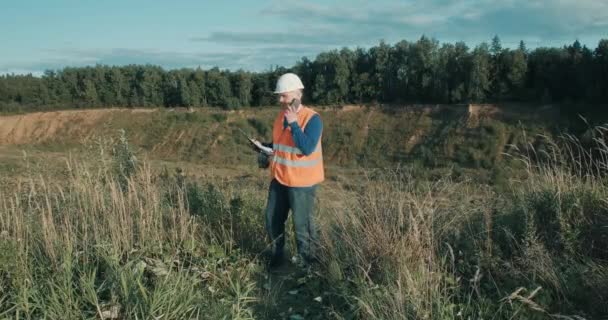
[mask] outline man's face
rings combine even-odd
[[[282,108],[287,108],[293,99],[300,99],[300,95],[298,91],[293,91],[289,92],[281,93],[279,95],[279,102]]]

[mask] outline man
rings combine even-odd
[[[273,124],[272,144],[265,144],[273,149],[273,154],[269,160],[270,171],[272,180],[270,184],[266,212],[266,226],[271,242],[271,248],[270,267],[279,266],[284,261],[285,225],[289,211],[291,208],[295,229],[298,255],[297,262],[302,265],[307,265],[314,260],[314,249],[317,239],[317,235],[313,217],[315,196],[318,186],[324,179],[324,172],[321,143],[322,123],[320,116],[313,110],[300,104],[304,87],[298,76],[292,73],[286,73],[278,79],[274,93],[278,95],[279,102],[282,108]]]

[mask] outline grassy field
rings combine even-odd
[[[275,110],[236,112],[167,112],[135,113],[128,110],[98,113],[94,120],[75,114],[60,124],[45,127],[49,121],[33,122],[38,129],[3,135],[0,198],[0,319],[511,319],[600,319],[608,317],[608,189],[604,176],[608,161],[603,128],[591,131],[591,139],[583,143],[568,136],[547,136],[553,128],[531,120],[523,128],[507,116],[471,116],[459,111],[435,113],[424,110],[396,112],[356,109],[322,111],[326,129],[324,139],[328,178],[321,188],[316,216],[320,233],[320,263],[308,271],[291,264],[269,273],[262,254],[268,245],[262,220],[269,174],[256,168],[252,151],[242,151],[246,141],[233,131],[238,127],[266,139]],[[295,241],[290,231],[288,245],[293,249]]]
[[[425,166],[446,166],[455,164],[467,168],[489,168],[502,160],[502,153],[508,152],[511,145],[522,145],[539,142],[537,134],[553,134],[560,123],[551,110],[522,110],[515,108],[501,109],[489,106],[470,107],[457,105],[453,106],[411,106],[397,109],[374,107],[345,106],[341,108],[318,108],[324,123],[324,153],[326,162],[342,167],[380,167],[402,162],[417,162]],[[214,165],[221,163],[230,165],[248,163],[252,153],[243,150],[246,140],[238,130],[239,128],[261,140],[270,141],[271,127],[278,108],[262,108],[231,111],[215,109],[203,109],[193,112],[171,109],[110,109],[76,110],[27,114],[0,117],[0,145],[42,145],[62,151],[83,144],[93,145],[116,134],[117,130],[124,129],[128,138],[139,153],[149,154],[156,159],[202,163]]]

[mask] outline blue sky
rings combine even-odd
[[[460,0],[394,1],[388,0],[366,1],[355,0],[347,1],[335,0],[313,1],[233,0],[227,1],[91,0],[4,1],[0,13],[0,73],[40,73],[47,69],[59,69],[65,66],[145,64],[149,63],[169,68],[194,67],[210,68],[216,66],[234,70],[240,68],[253,71],[267,70],[274,65],[291,66],[304,55],[312,59],[321,51],[344,47],[370,47],[382,40],[392,43],[403,39],[414,41],[424,34],[443,42],[465,41],[470,47],[489,40],[497,33],[505,46],[516,46],[521,39],[531,48],[542,46],[561,46],[577,40],[594,49],[601,38],[608,38],[608,0]]]

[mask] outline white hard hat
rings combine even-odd
[[[303,89],[304,87],[300,79],[295,73],[291,73],[284,74],[278,79],[274,93],[277,94],[293,91],[299,89]]]

